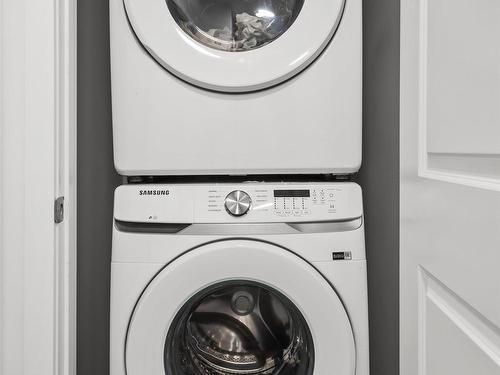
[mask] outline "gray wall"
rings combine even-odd
[[[77,361],[78,375],[108,375],[109,356],[109,286],[113,189],[122,181],[114,171],[112,159],[111,106],[110,98],[108,2],[103,0],[79,0],[78,5],[78,292]],[[399,154],[398,95],[399,65],[399,0],[365,0],[364,5],[364,159],[362,169],[357,179],[363,187],[365,200],[367,250],[369,261],[369,286],[371,337],[371,375],[398,375],[398,313],[399,309],[398,286]]]
[[[364,5],[364,61],[363,124],[363,164],[357,179],[363,189],[364,193],[370,317],[371,375],[395,375],[399,373],[399,0],[365,0]]]
[[[78,5],[78,173],[78,221],[77,332],[77,371],[79,375],[103,375],[108,373],[109,329],[109,284],[110,270],[112,203],[114,187],[121,182],[114,169],[112,159],[111,108],[110,96],[108,3],[102,0],[79,0]]]

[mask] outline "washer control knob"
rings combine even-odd
[[[236,190],[228,194],[225,200],[225,207],[228,213],[232,215],[237,217],[245,215],[249,210],[252,202],[250,196],[245,192],[240,190]]]

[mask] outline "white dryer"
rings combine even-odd
[[[112,97],[115,166],[120,174],[129,176],[275,174],[348,174],[358,171],[361,161],[362,73],[362,0],[110,0]]]
[[[129,185],[117,187],[115,195],[111,292],[111,375],[236,374],[309,375],[369,375],[366,269],[361,189],[354,183],[303,183],[297,184],[245,183],[241,184]]]

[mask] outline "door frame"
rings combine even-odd
[[[0,373],[67,375],[76,374],[76,0],[43,1],[27,0],[0,0]],[[54,221],[54,202],[58,196],[65,196],[64,219],[60,224]]]

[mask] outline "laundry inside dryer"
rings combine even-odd
[[[274,0],[244,1],[213,0],[209,2],[202,0],[167,0],[169,9],[177,23],[185,32],[197,41],[209,47],[232,52],[245,51],[264,46],[282,35],[293,23],[302,8],[303,0]]]

